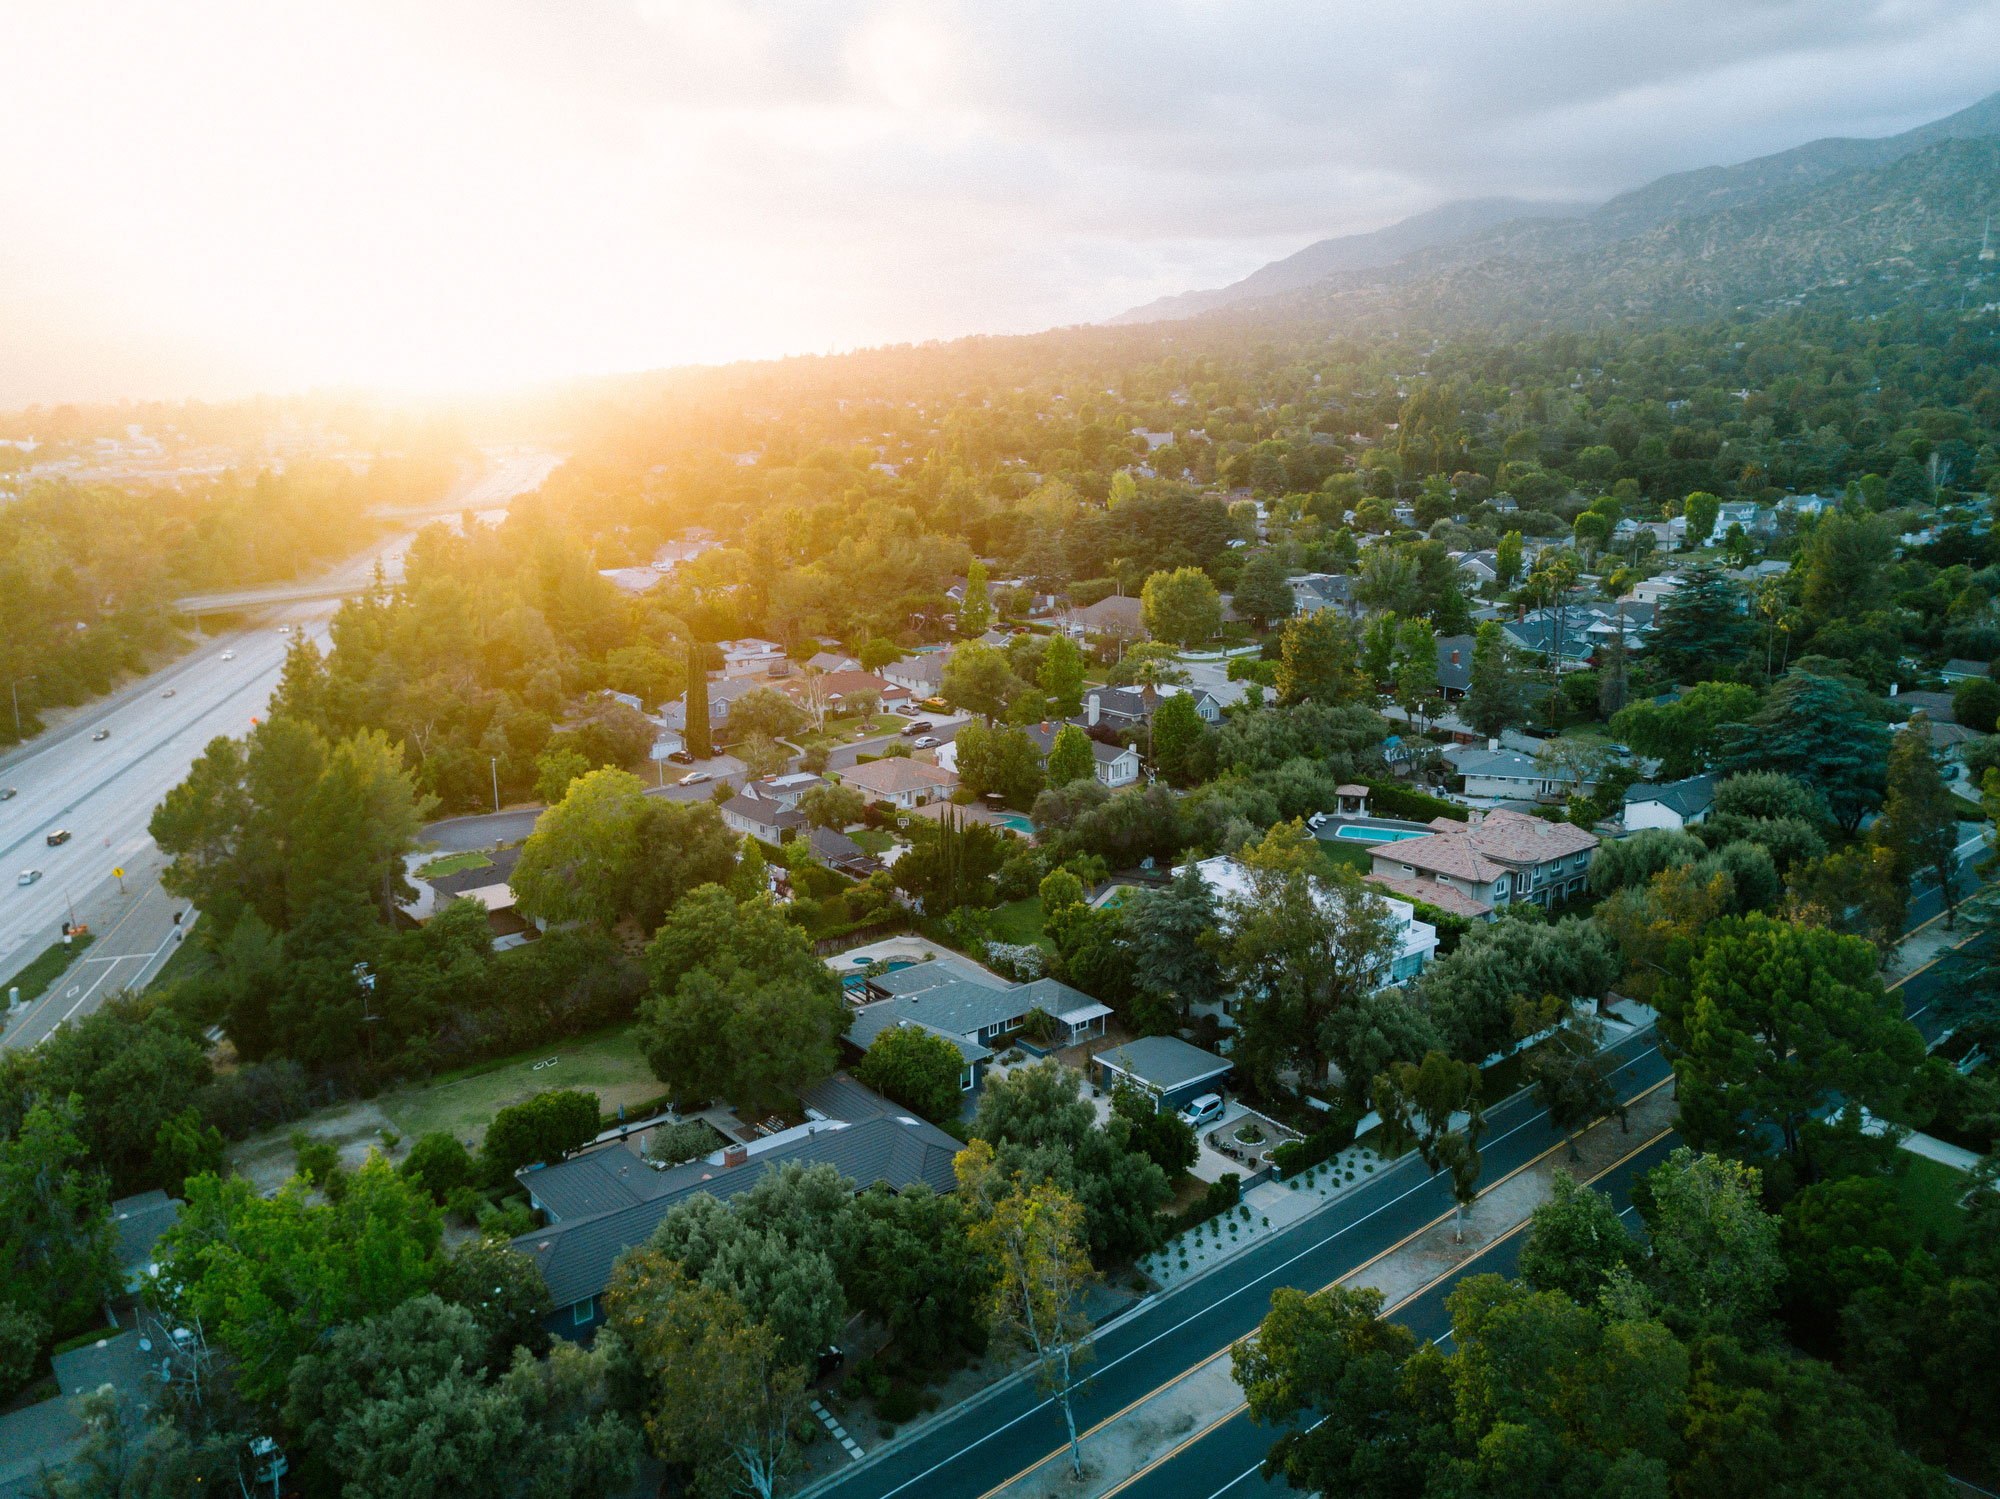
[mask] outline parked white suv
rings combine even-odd
[[[1219,1119],[1224,1109],[1224,1101],[1220,1095],[1211,1093],[1199,1096],[1194,1099],[1179,1112],[1179,1116],[1184,1123],[1197,1130]]]

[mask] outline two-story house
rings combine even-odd
[[[1503,809],[1481,814],[1475,812],[1465,825],[1440,817],[1430,825],[1439,830],[1429,836],[1380,845],[1373,850],[1373,871],[1399,883],[1436,884],[1495,909],[1521,899],[1548,906],[1583,893],[1591,854],[1601,842],[1596,835],[1572,824]]]

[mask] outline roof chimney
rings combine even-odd
[[[1500,742],[1497,737],[1488,737],[1487,742],[1487,748],[1489,752],[1498,752]]]
[[[1087,699],[1086,708],[1086,723],[1090,726],[1096,726],[1099,720],[1099,695],[1093,692]]]
[[[747,1164],[748,1154],[747,1147],[740,1144],[726,1146],[724,1151],[722,1164],[726,1168],[739,1167]]]

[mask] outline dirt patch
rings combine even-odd
[[[296,1158],[291,1135],[300,1130],[314,1141],[329,1141],[338,1147],[341,1167],[352,1171],[364,1163],[370,1150],[384,1150],[383,1130],[396,1128],[374,1101],[358,1101],[317,1112],[306,1119],[254,1134],[232,1146],[226,1156],[237,1174],[247,1177],[261,1194],[276,1191],[293,1173]],[[392,1151],[383,1151],[392,1160],[399,1160],[408,1146],[406,1139]]]

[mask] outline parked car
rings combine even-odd
[[[99,742],[109,739],[111,731],[107,728],[101,728],[91,735],[93,742]]]
[[[1219,1118],[1223,1112],[1224,1102],[1220,1095],[1211,1093],[1198,1096],[1179,1111],[1179,1118],[1191,1128],[1199,1129]]]
[[[69,830],[59,829],[49,833],[46,838],[47,845],[52,847],[59,846],[71,840],[72,834]]]
[[[911,738],[928,733],[935,727],[929,720],[918,719],[905,727],[901,732],[901,737]]]
[[[695,770],[681,777],[677,784],[684,786],[691,786],[705,783],[711,779],[711,773],[703,770]]]
[[[16,882],[18,886],[29,886],[39,881],[43,872],[39,869],[28,869],[20,872]]]
[[[666,757],[670,762],[686,765],[693,765],[696,759],[691,752],[685,749],[677,749],[668,753]]]
[[[941,741],[933,736],[925,735],[914,740],[913,747],[919,749],[929,749],[938,747]]]
[[[896,706],[893,711],[901,716],[912,717],[918,716],[922,711],[915,702],[904,702]]]

